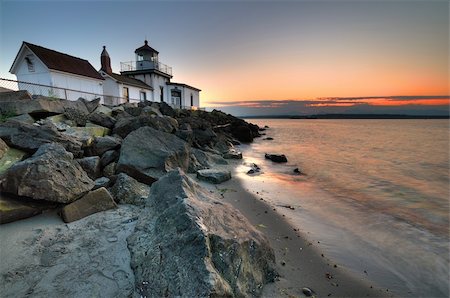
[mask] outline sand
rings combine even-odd
[[[357,276],[336,265],[330,260],[326,258],[315,244],[309,241],[304,232],[293,228],[283,216],[277,212],[277,208],[271,206],[266,202],[255,196],[248,190],[244,188],[239,180],[234,174],[232,179],[219,185],[213,185],[201,182],[203,186],[216,193],[246,216],[248,220],[266,235],[275,253],[277,270],[280,276],[276,282],[264,287],[263,297],[304,297],[303,288],[308,288],[314,291],[316,297],[393,297],[394,295],[385,289],[381,289],[373,285],[363,276]],[[228,168],[235,174],[237,166],[242,161],[233,162]]]

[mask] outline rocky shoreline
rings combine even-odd
[[[4,296],[57,296],[76,297],[92,293],[101,297],[222,296],[259,296],[265,284],[272,282],[276,277],[274,253],[265,236],[245,219],[240,212],[200,185],[185,173],[197,174],[198,179],[212,183],[219,183],[231,179],[230,171],[225,168],[228,159],[240,159],[243,155],[233,146],[242,142],[249,142],[260,135],[257,126],[218,111],[175,110],[164,103],[147,102],[110,107],[102,106],[98,100],[89,102],[82,99],[74,102],[44,97],[32,99],[21,92],[0,95],[0,108],[4,122],[0,124],[0,170],[1,195],[0,221],[10,227],[25,218],[45,212],[42,216],[58,213],[67,224],[54,222],[53,226],[32,230],[25,238],[10,234],[11,248],[28,256],[21,261],[1,263],[1,285]],[[16,256],[16,252],[2,249],[2,259]]]

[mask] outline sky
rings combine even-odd
[[[135,60],[134,52],[147,38],[151,47],[159,51],[160,61],[173,67],[173,81],[186,83],[201,89],[201,105],[210,108],[216,107],[236,115],[296,115],[322,113],[381,113],[442,115],[449,113],[449,1],[371,1],[367,0],[355,1],[171,1],[0,1],[0,77],[15,79],[8,71],[23,40],[88,60],[96,69],[100,69],[100,54],[105,44],[111,57],[113,71],[120,72],[120,62]]]

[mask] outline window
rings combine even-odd
[[[140,91],[140,101],[146,101],[147,100],[146,97],[146,92],[144,91]]]
[[[25,57],[25,61],[26,61],[28,67],[28,71],[30,72],[34,72],[35,70],[33,61],[32,56],[33,55],[29,55]]]
[[[163,102],[164,100],[164,92],[163,94],[164,90],[164,87],[162,86],[160,86],[160,101]]]
[[[129,88],[127,87],[123,87],[123,97],[125,98],[126,102],[129,102]]]
[[[194,106],[193,94],[191,93],[190,97],[191,103],[191,107]]]

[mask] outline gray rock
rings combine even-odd
[[[91,179],[95,180],[96,179],[100,176],[101,171],[101,167],[100,158],[97,156],[93,156],[91,157],[87,157],[80,159],[76,160]]]
[[[145,106],[147,107],[143,107],[141,114],[142,115],[155,115],[160,117],[164,116],[163,115],[157,107],[149,106]]]
[[[204,151],[196,148],[192,148],[191,151],[191,159],[188,172],[193,173],[197,172],[199,170],[214,167],[214,165],[225,165],[229,163],[221,156],[213,153],[207,152]]]
[[[65,223],[72,222],[80,219],[95,213],[112,209],[117,207],[111,195],[106,188],[102,187],[101,188],[91,191],[82,197],[82,198],[63,207],[61,212],[61,216]]]
[[[36,201],[30,202],[21,198],[13,198],[2,193],[0,193],[0,224],[12,222],[23,219],[28,218],[41,213],[44,209],[54,208],[55,206],[50,204],[46,204],[42,202],[37,203]]]
[[[32,157],[15,164],[7,170],[2,181],[2,191],[16,195],[28,197],[34,199],[63,203],[69,203],[74,201],[93,188],[94,183],[78,163],[73,159],[73,155],[65,150],[60,144],[43,144]]]
[[[51,143],[57,143],[63,146],[68,151],[72,153],[77,157],[82,156],[83,153],[82,148],[82,143],[75,137],[63,134],[58,131],[55,126],[48,123],[39,127],[21,122],[7,121],[6,123],[0,124],[0,137],[10,146],[33,154],[41,145]]]
[[[0,138],[0,160],[3,157],[8,150],[9,148],[7,144]]]
[[[254,228],[239,211],[215,197],[186,176],[179,170],[173,170],[152,185],[147,207],[139,218],[135,233],[127,239],[132,259],[131,265],[142,297],[180,296],[185,297],[251,297],[260,295],[263,285],[274,280],[274,254],[263,234]]]
[[[223,182],[227,181],[231,179],[231,172],[226,170],[208,169],[204,169],[202,170],[198,170],[197,173],[197,179],[216,184],[219,184]]]
[[[233,148],[232,148],[227,151],[229,152],[224,153],[223,156],[224,159],[242,159],[242,153]]]
[[[26,90],[20,90],[18,91],[10,91],[0,92],[0,102],[12,102],[20,100],[31,100],[31,94]]]
[[[187,171],[189,164],[189,147],[187,143],[174,135],[157,130],[150,127],[143,127],[131,133],[124,139],[120,152],[120,157],[118,163],[118,172],[123,172],[134,178],[140,182],[147,184],[151,184],[159,178],[166,174],[168,170],[180,167]]]
[[[280,163],[284,163],[287,162],[287,159],[285,155],[283,154],[280,155],[276,154],[267,154],[266,152],[265,157],[265,159],[268,159],[274,162]]]
[[[101,98],[97,98],[89,101],[89,100],[83,98],[79,98],[79,100],[83,102],[85,104],[86,108],[87,109],[89,113],[91,113],[98,108],[98,107],[100,103]]]
[[[88,116],[88,120],[91,122],[104,127],[111,129],[113,128],[116,122],[116,121],[114,118],[103,113],[99,113],[95,112]]]
[[[100,156],[104,154],[106,151],[118,149],[120,147],[122,140],[119,138],[114,137],[110,136],[106,136],[102,137],[96,137],[93,142],[91,147],[89,149],[89,154],[94,155]]]
[[[165,116],[163,117],[143,115],[144,116],[132,117],[125,117],[118,120],[114,126],[113,133],[118,135],[123,138],[124,138],[130,133],[142,127],[148,126],[161,131],[169,133],[173,133],[178,129],[178,124],[175,119]]]
[[[8,121],[15,121],[22,122],[30,124],[33,124],[35,121],[35,119],[28,114],[23,114],[21,115],[9,118],[8,117]]]
[[[100,177],[94,181],[95,185],[93,189],[94,190],[103,187],[107,188],[108,187],[110,183],[110,179],[106,177]]]
[[[108,150],[110,151],[106,151],[101,157],[100,162],[100,166],[103,168],[107,166],[109,164],[113,162],[117,162],[120,154],[119,151],[113,150]]]
[[[104,167],[103,172],[103,176],[110,178],[115,175],[117,166],[117,163],[115,162],[113,162]]]
[[[188,123],[183,123],[176,132],[175,134],[180,138],[192,145],[194,138],[193,131],[191,127]]]
[[[238,141],[248,143],[253,141],[253,136],[252,131],[248,126],[244,125],[241,125],[234,128],[233,127],[232,133],[233,135]]]
[[[117,176],[115,184],[111,187],[110,191],[112,195],[116,202],[123,204],[143,205],[146,199],[149,195],[150,188],[148,185],[141,183],[129,176],[124,173],[121,173]]]

